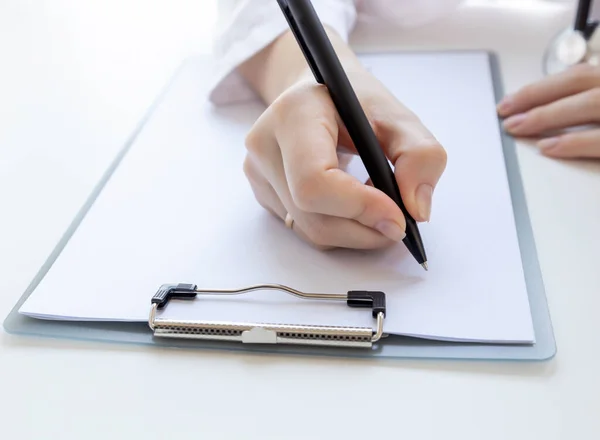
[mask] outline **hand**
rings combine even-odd
[[[600,158],[600,127],[578,127],[600,123],[600,68],[582,64],[573,67],[564,72],[546,78],[538,82],[525,87],[513,95],[505,98],[498,106],[499,116],[508,117],[504,122],[505,129],[514,136],[543,137],[537,143],[543,154],[558,158]],[[557,131],[576,127],[581,129],[563,133],[552,133]]]
[[[344,171],[337,153],[343,150],[355,151],[350,138],[339,118],[327,90],[312,79],[306,69],[303,75],[277,96],[257,121],[247,136],[247,153],[244,170],[259,204],[283,220],[288,212],[294,220],[293,230],[303,239],[321,248],[339,247],[369,249],[382,247],[404,239],[405,220],[400,209],[389,197],[369,184],[360,181]],[[356,64],[350,63],[346,70],[362,105],[388,158],[395,166],[395,173],[404,202],[411,215],[418,221],[427,221],[430,215],[433,190],[446,166],[446,155],[443,148],[413,114],[400,103],[372,75]]]

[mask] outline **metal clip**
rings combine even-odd
[[[262,284],[239,289],[199,289],[193,284],[163,284],[152,299],[149,320],[149,326],[157,337],[234,341],[250,344],[291,344],[354,347],[369,347],[383,337],[383,324],[386,312],[385,293],[378,291],[350,291],[344,294],[305,293],[280,284]],[[332,326],[230,322],[176,320],[156,317],[157,310],[164,308],[171,299],[194,299],[198,295],[237,295],[256,290],[279,290],[303,299],[345,301],[348,307],[370,308],[376,321],[375,329],[367,327]]]

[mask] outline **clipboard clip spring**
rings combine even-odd
[[[370,347],[383,337],[383,324],[386,313],[386,302],[385,293],[380,291],[350,291],[345,294],[313,293],[302,292],[280,284],[261,284],[238,289],[200,289],[194,284],[178,283],[180,284],[163,284],[152,298],[150,315],[148,322],[156,337],[235,341],[252,344],[291,344],[354,347]],[[156,317],[157,311],[165,308],[170,300],[193,300],[199,295],[237,295],[256,290],[278,290],[303,299],[345,301],[348,307],[357,308],[370,308],[376,323],[375,329],[368,327],[329,326],[294,324],[278,324],[208,321],[178,320]]]

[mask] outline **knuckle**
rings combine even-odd
[[[320,218],[315,220],[308,222],[305,229],[305,233],[308,238],[312,244],[318,247],[323,248],[327,248],[331,246],[331,240],[330,234],[326,226],[324,219]]]
[[[289,89],[281,94],[278,98],[274,100],[270,107],[271,112],[280,120],[287,119],[290,115],[293,112],[300,108],[306,100],[306,94],[303,90],[295,89]]]
[[[250,155],[247,155],[243,163],[243,171],[246,178],[250,183],[259,183],[265,180],[260,170],[255,162]]]
[[[271,103],[270,108],[273,113],[278,116],[285,115],[289,113],[290,109],[294,107],[293,102],[297,100],[294,93],[285,92],[279,96]]]
[[[314,211],[319,201],[319,196],[321,192],[321,180],[316,176],[311,176],[298,180],[290,189],[290,193],[295,204],[300,210],[310,212]]]
[[[248,156],[244,159],[243,170],[252,191],[257,202],[265,209],[273,213],[275,213],[269,203],[270,197],[268,196],[270,185],[262,176],[254,161]]]
[[[428,138],[421,141],[418,146],[418,150],[426,159],[429,162],[437,163],[445,167],[447,163],[447,151],[443,147],[437,140],[432,138]]]
[[[249,156],[246,156],[244,161],[243,164],[243,171],[248,180],[252,180],[252,179],[254,175],[254,167],[253,163],[250,159]]]
[[[246,135],[244,141],[247,152],[258,157],[264,157],[268,155],[274,147],[273,136],[273,132],[274,122],[272,113],[269,107],[258,118],[254,123]]]
[[[259,129],[253,128],[248,133],[245,138],[245,146],[248,152],[255,155],[260,156],[262,155],[266,147],[264,141]]]
[[[250,187],[254,195],[255,200],[259,203],[259,205],[265,209],[270,210],[270,208],[264,196],[263,195],[263,191],[261,191],[261,188],[258,183],[254,180],[250,178],[248,179]]]
[[[588,101],[590,106],[595,109],[597,113],[600,112],[600,87],[596,87],[592,89],[591,89],[589,93],[588,94]]]
[[[531,130],[537,130],[542,128],[545,124],[548,119],[548,115],[549,111],[544,107],[538,107],[528,112],[526,120],[527,128]]]
[[[539,94],[538,89],[535,84],[530,84],[522,87],[515,96],[516,100],[522,102],[530,102],[534,101]]]
[[[270,106],[270,110],[276,119],[279,125],[297,124],[298,120],[309,120],[315,123],[326,121],[335,120],[335,113],[333,105],[330,105],[330,100],[328,92],[320,87],[316,87],[311,83],[300,83],[283,92]]]

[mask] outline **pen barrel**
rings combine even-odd
[[[406,223],[406,236],[402,241],[419,264],[423,264],[427,259],[420,233],[416,222],[407,209],[403,202],[393,169],[390,165],[384,151],[375,134],[349,81],[337,78],[328,78],[324,68],[321,73],[325,79],[330,95],[364,165],[370,177],[374,187],[383,192],[395,202],[403,213]],[[338,59],[333,57],[321,61],[324,63],[334,63]],[[327,72],[335,71],[333,65]]]
[[[584,32],[587,27],[591,4],[591,0],[579,0],[574,25],[574,29],[578,31]]]
[[[400,208],[406,220],[406,237],[403,241],[410,252],[421,265],[427,260],[416,223],[404,205],[394,173],[382,148],[367,118],[338,57],[310,1],[306,0],[277,0],[300,47],[317,81],[326,86],[333,102],[375,187],[391,198]]]
[[[374,187],[383,192],[397,204],[405,217],[406,225],[406,235],[403,242],[409,251],[419,264],[423,264],[427,259],[420,233],[415,220],[410,214],[402,200],[396,178],[385,154],[372,129],[370,124],[361,107],[357,97],[347,81],[332,81],[328,88],[342,120],[371,179]]]

